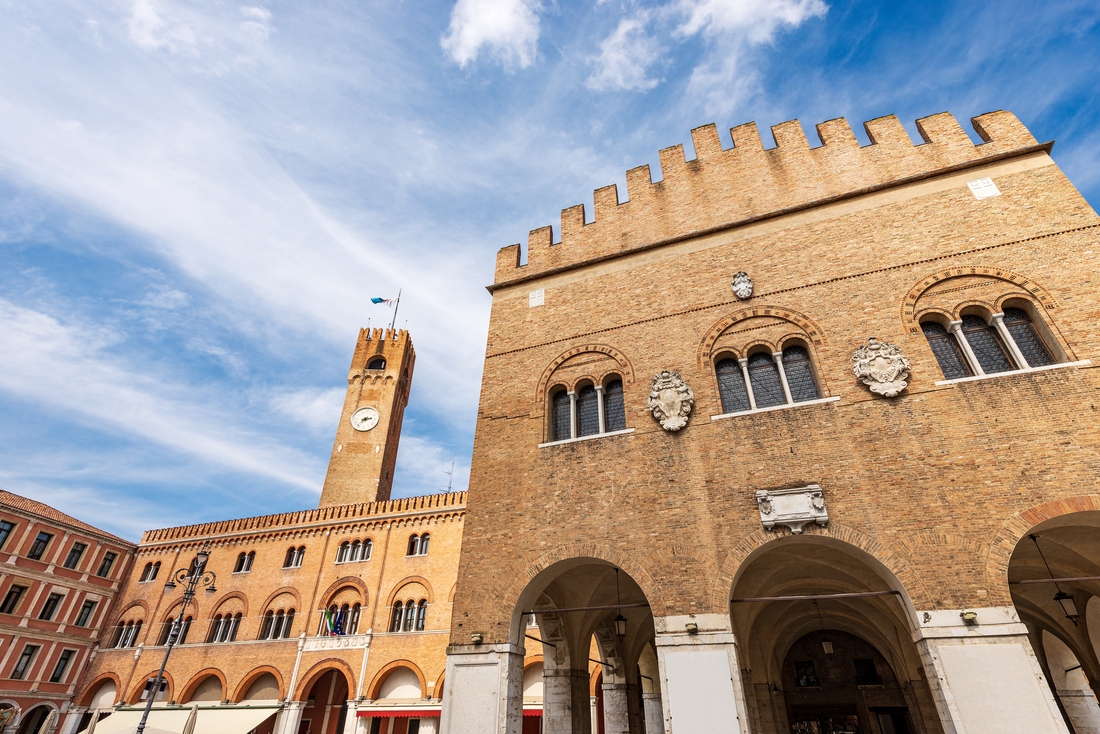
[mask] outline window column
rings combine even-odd
[[[750,409],[754,410],[757,408],[754,394],[749,375],[747,366],[748,362],[748,358],[742,358],[738,360],[740,366],[745,384],[748,398],[750,405]]]
[[[568,394],[570,401],[570,433],[569,438],[576,438],[578,434],[577,407],[577,396],[575,391],[569,391]]]
[[[971,369],[976,376],[981,376],[986,374],[973,351],[962,330],[962,321],[958,320],[949,322],[949,331],[954,335],[966,358],[970,365]]]
[[[991,320],[995,328],[1008,348],[1020,369],[1029,369],[1030,366],[1019,347],[1004,323],[1004,312],[991,314]]]
[[[776,364],[780,380],[787,404],[792,404],[794,403],[787,379],[783,361],[783,355],[781,351],[779,352],[774,352],[772,356]]]
[[[599,434],[607,433],[606,424],[605,394],[603,385],[596,385],[595,388],[597,395],[598,418]]]

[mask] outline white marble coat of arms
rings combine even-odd
[[[753,282],[746,272],[742,271],[735,274],[734,278],[731,284],[734,293],[736,297],[742,300],[747,300],[752,296],[754,286]]]
[[[873,393],[889,397],[895,397],[906,388],[910,372],[910,361],[903,355],[899,347],[885,342],[879,343],[875,337],[870,337],[867,343],[856,350],[852,358],[853,372]]]
[[[648,406],[653,416],[666,431],[676,431],[686,426],[694,404],[694,393],[677,371],[666,370],[654,375],[651,392],[648,399]]]

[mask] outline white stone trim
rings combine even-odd
[[[580,437],[566,439],[539,444],[537,448],[543,448],[584,441],[612,436],[624,435],[632,433],[635,431],[634,427],[622,430],[593,434]]]
[[[1017,375],[1050,370],[1073,367],[1084,367],[1091,366],[1091,360],[1086,359],[1073,362],[1069,362],[1024,369],[1013,370],[989,374],[978,375],[950,380],[942,380],[934,382],[935,386],[950,385],[961,383],[996,378],[1006,376]]]
[[[839,396],[825,398],[791,403],[763,408],[755,408],[750,410],[716,415],[711,416],[712,421],[747,415],[794,408],[805,406],[825,404],[840,401]]]

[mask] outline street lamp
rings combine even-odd
[[[1054,581],[1056,589],[1056,593],[1053,598],[1061,607],[1065,617],[1068,619],[1076,626],[1078,625],[1079,614],[1072,596],[1062,590],[1057,582],[1051,569],[1038,543],[1038,535],[1031,533],[1028,537],[1033,541],[1047,570],[1050,577]]]
[[[205,572],[205,566],[209,558],[209,540],[197,554],[190,569],[181,568],[172,574],[164,587],[165,594],[172,593],[176,587],[176,582],[185,584],[182,603],[179,612],[172,622],[172,626],[168,635],[166,652],[146,704],[145,709],[134,734],[143,734],[153,702],[159,693],[169,655],[180,634],[186,609],[193,600],[197,586],[201,585],[209,592],[215,592],[216,575],[212,572]]]

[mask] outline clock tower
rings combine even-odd
[[[362,329],[360,333],[348,376],[348,388],[320,500],[319,507],[389,500],[404,411],[407,404],[415,358],[415,353],[407,330]]]

